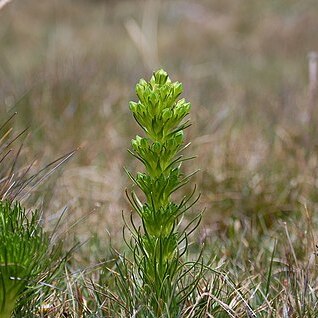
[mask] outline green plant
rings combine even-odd
[[[58,259],[59,255],[59,249],[55,247],[50,241],[49,237],[43,230],[41,226],[38,212],[32,211],[28,213],[17,203],[11,203],[7,201],[0,201],[0,317],[4,318],[11,317],[13,311],[17,305],[20,307],[30,300],[32,296],[36,293],[37,282],[44,279],[47,285],[51,276],[57,273],[60,262]],[[19,297],[21,300],[18,304]]]
[[[138,274],[133,284],[136,292],[141,290],[144,295],[143,306],[151,309],[154,316],[159,317],[168,312],[173,317],[178,316],[182,308],[182,302],[186,300],[188,290],[196,287],[196,275],[182,287],[178,286],[182,279],[185,266],[182,262],[182,255],[187,252],[187,240],[189,229],[194,224],[192,231],[200,221],[200,214],[187,229],[181,229],[180,222],[185,213],[193,204],[197,200],[192,200],[194,192],[177,202],[173,194],[189,181],[190,176],[182,174],[181,165],[186,159],[181,153],[185,148],[183,130],[190,125],[185,118],[189,113],[191,105],[183,99],[177,100],[183,89],[182,83],[172,82],[165,71],[161,70],[155,72],[149,82],[142,79],[135,87],[139,102],[130,102],[130,109],[135,119],[146,135],[145,137],[136,136],[132,141],[132,149],[131,154],[141,161],[145,168],[145,172],[139,172],[134,176],[128,172],[135,185],[143,192],[143,198],[134,191],[128,194],[129,201],[140,218],[141,226],[136,226],[133,221],[133,241],[129,244],[132,250]]]

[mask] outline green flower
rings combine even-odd
[[[139,98],[138,102],[130,102],[130,109],[134,117],[145,133],[144,137],[138,135],[132,141],[132,154],[142,162],[145,168],[145,172],[139,172],[134,176],[128,172],[130,177],[143,193],[145,202],[132,192],[129,200],[141,219],[141,228],[134,227],[136,231],[135,236],[135,244],[132,248],[142,283],[142,288],[151,292],[153,296],[149,297],[149,305],[159,316],[165,309],[165,304],[170,303],[174,311],[179,311],[179,297],[175,296],[175,282],[180,262],[180,255],[179,246],[186,233],[178,229],[180,219],[184,213],[188,209],[187,204],[192,195],[184,198],[178,203],[172,200],[172,194],[189,181],[189,177],[185,177],[181,171],[181,163],[185,160],[181,153],[184,148],[184,129],[188,127],[188,122],[184,119],[189,113],[191,105],[183,99],[178,99],[183,90],[182,84],[178,82],[172,82],[165,71],[159,70],[153,74],[149,82],[142,79],[136,86],[136,93]]]

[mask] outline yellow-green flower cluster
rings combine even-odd
[[[167,302],[166,298],[172,291],[173,282],[179,262],[179,244],[184,233],[179,233],[178,228],[179,219],[186,210],[187,198],[178,203],[173,202],[171,195],[188,181],[188,177],[183,176],[181,169],[181,163],[185,160],[181,153],[184,147],[184,135],[183,130],[189,125],[185,118],[189,113],[191,105],[183,99],[178,99],[183,90],[182,84],[178,82],[172,82],[165,71],[159,70],[153,74],[149,82],[142,80],[135,86],[139,102],[130,102],[130,109],[134,117],[145,133],[143,137],[137,135],[132,141],[132,149],[131,153],[143,163],[146,171],[137,173],[135,177],[128,173],[134,183],[142,190],[144,196],[141,200],[133,191],[129,197],[130,202],[141,218],[141,228],[136,228],[134,254],[144,285],[151,289],[156,296],[151,301],[157,312],[161,312],[159,304]]]

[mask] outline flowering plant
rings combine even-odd
[[[184,129],[189,126],[189,122],[185,119],[191,109],[191,105],[183,99],[178,99],[183,90],[182,84],[178,82],[172,82],[165,71],[159,70],[153,74],[149,82],[142,79],[135,87],[139,102],[130,102],[130,109],[135,119],[142,129],[145,135],[144,137],[138,136],[132,140],[132,150],[129,152],[144,164],[144,172],[139,172],[134,176],[128,172],[130,177],[143,194],[143,199],[133,191],[128,195],[130,203],[141,219],[141,226],[137,227],[133,224],[134,230],[132,231],[134,239],[131,246],[138,269],[143,290],[149,296],[148,305],[158,317],[167,309],[171,312],[180,312],[180,303],[184,299],[185,287],[178,291],[177,284],[182,266],[181,261],[181,256],[187,249],[187,230],[180,230],[180,221],[185,212],[192,206],[190,202],[194,192],[177,202],[173,201],[173,193],[188,182],[190,176],[185,176],[181,170],[182,163],[189,158],[185,158],[181,153],[188,146],[184,144]],[[198,225],[200,217],[196,218]]]

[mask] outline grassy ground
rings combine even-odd
[[[17,166],[22,167],[36,159],[32,169],[37,170],[66,153],[80,147],[72,159],[32,193],[23,203],[29,207],[37,207],[43,210],[48,230],[52,227],[62,210],[67,207],[60,230],[67,246],[73,245],[74,241],[83,243],[75,252],[67,271],[65,292],[57,296],[56,307],[61,311],[63,300],[68,300],[66,308],[71,315],[78,318],[86,300],[92,316],[114,316],[107,301],[97,300],[106,290],[90,284],[90,278],[108,280],[110,273],[105,270],[100,278],[94,267],[99,262],[112,260],[110,245],[121,251],[125,250],[122,238],[122,210],[129,215],[130,208],[125,199],[124,190],[131,185],[122,167],[136,171],[137,164],[126,151],[138,130],[128,110],[128,101],[134,99],[134,85],[142,77],[147,78],[158,67],[165,68],[173,79],[185,84],[185,96],[193,105],[191,116],[192,125],[187,134],[192,143],[188,152],[199,156],[185,166],[188,171],[200,169],[194,179],[202,196],[195,209],[205,209],[201,225],[193,236],[191,249],[194,254],[201,243],[205,243],[204,257],[216,271],[208,276],[200,297],[194,300],[211,307],[211,317],[300,317],[314,317],[318,316],[316,258],[318,193],[316,112],[311,109],[318,106],[318,99],[309,88],[307,55],[311,51],[317,51],[318,7],[317,1],[216,1],[138,1],[76,0],[55,1],[15,0],[0,11],[0,106],[1,121],[5,121],[13,112],[17,112],[14,129],[18,132],[28,127],[30,134],[25,143]],[[69,270],[81,274],[67,276]]]

